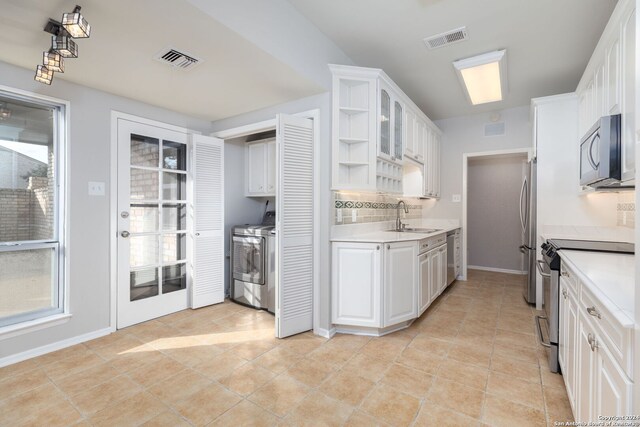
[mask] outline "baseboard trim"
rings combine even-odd
[[[8,366],[9,365],[20,362],[58,350],[108,335],[116,330],[108,326],[108,328],[106,328],[52,343],[16,354],[0,358],[0,367]]]
[[[523,275],[527,275],[527,271],[516,270],[506,269],[494,268],[490,267],[476,266],[469,265],[467,268],[470,270],[478,270],[494,272],[513,274]]]
[[[317,328],[314,332],[315,334],[328,339],[332,338],[336,333],[336,329],[335,327],[328,330],[323,328]]]

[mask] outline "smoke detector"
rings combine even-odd
[[[461,27],[456,29],[428,37],[423,40],[427,47],[431,50],[447,46],[464,41],[468,39],[468,35],[466,27]]]
[[[184,70],[193,68],[201,62],[202,60],[193,55],[182,51],[179,51],[173,48],[167,48],[157,53],[154,57],[154,59],[162,63],[166,64],[175,68]]]

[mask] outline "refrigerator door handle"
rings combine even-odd
[[[523,198],[525,194],[525,189],[527,185],[527,179],[525,178],[521,189],[520,200],[520,204],[519,209],[521,226],[523,234],[526,234],[523,207]]]

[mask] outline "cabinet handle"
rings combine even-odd
[[[598,310],[597,310],[594,305],[593,307],[590,307],[586,308],[587,312],[592,316],[596,317],[599,319],[603,318],[602,317]]]
[[[390,245],[387,245],[387,249],[390,249]]]
[[[563,271],[562,270],[561,275],[565,277],[569,277],[569,273],[565,271]]]
[[[591,351],[594,351],[599,348],[598,343],[593,334],[589,333],[587,339],[591,349]]]
[[[562,294],[565,300],[566,298],[567,300],[568,294],[568,293],[565,289],[564,291],[563,289]]]
[[[380,250],[380,245],[377,245],[376,250]]]

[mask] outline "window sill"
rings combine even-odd
[[[32,332],[46,328],[62,324],[68,322],[73,315],[67,313],[63,313],[28,321],[19,323],[19,324],[5,326],[0,328],[0,340],[6,339]]]

